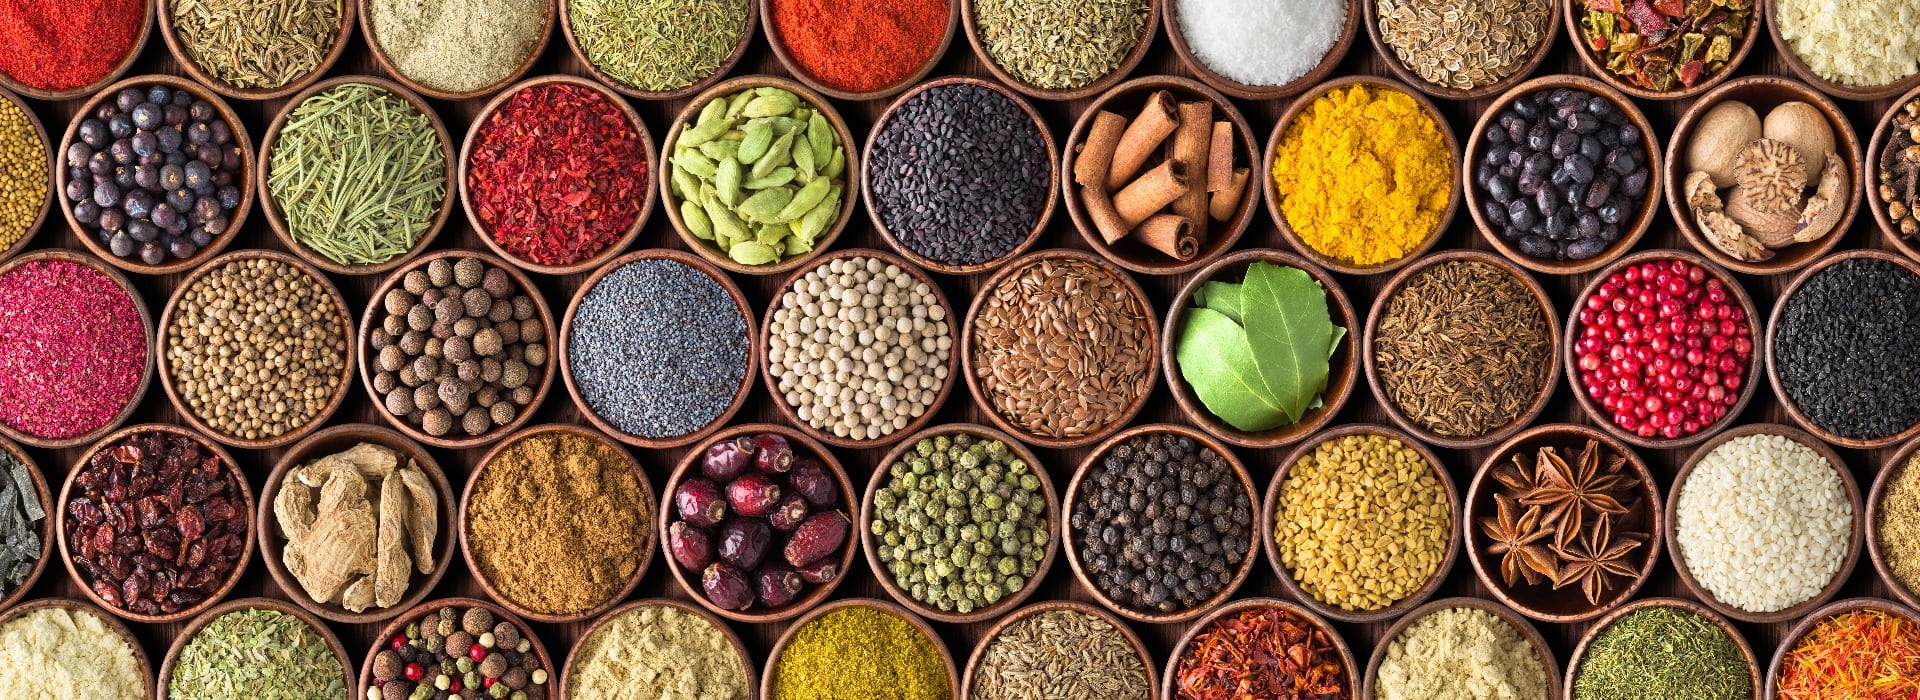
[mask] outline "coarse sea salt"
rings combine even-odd
[[[1678,489],[1675,540],[1682,560],[1696,581],[1720,602],[1755,614],[1783,610],[1815,597],[1838,572],[1851,542],[1852,506],[1844,484],[1830,462],[1815,449],[1783,435],[1758,434],[1729,439],[1702,458]]]
[[[1337,42],[1347,19],[1347,3],[1343,0],[1175,0],[1180,35],[1196,59],[1214,73],[1251,86],[1278,86],[1294,81],[1313,69]]]

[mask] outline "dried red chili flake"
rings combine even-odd
[[[649,168],[641,135],[622,110],[598,90],[571,84],[548,84],[522,89],[497,108],[476,133],[466,182],[476,213],[495,242],[512,255],[535,264],[565,266],[592,257],[613,244],[635,223],[647,195]]]
[[[1251,608],[1214,622],[1191,641],[1176,670],[1176,700],[1238,700],[1249,698],[1276,700],[1350,700],[1349,677],[1343,660],[1326,632],[1301,616],[1279,607]]]
[[[61,260],[43,260],[24,263],[0,277],[0,421],[19,431],[45,439],[63,439],[82,435],[107,424],[132,400],[146,369],[148,340],[138,311],[129,295],[106,275],[85,265]]]

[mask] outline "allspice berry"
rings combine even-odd
[[[457,432],[475,437],[512,423],[535,396],[533,383],[544,380],[549,349],[539,341],[547,334],[533,297],[504,269],[490,266],[475,256],[456,260],[439,259],[403,274],[403,287],[389,292],[381,328],[393,329],[376,349],[379,374],[373,380],[388,413],[432,436],[446,436]]]
[[[491,631],[494,626],[494,619],[492,613],[485,608],[475,607],[467,610],[462,619],[461,628],[473,637],[478,637]],[[499,673],[486,673],[487,676],[497,677]]]

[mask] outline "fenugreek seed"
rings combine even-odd
[[[1437,573],[1452,531],[1450,507],[1434,465],[1429,465],[1412,447],[1395,438],[1364,433],[1326,441],[1292,465],[1280,487],[1273,534],[1282,563],[1301,588],[1317,600],[1348,611],[1363,612],[1385,608],[1414,593]]]

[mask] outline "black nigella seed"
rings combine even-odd
[[[874,137],[869,173],[875,209],[882,223],[904,247],[924,257],[950,265],[979,265],[1006,256],[1017,248],[1035,226],[1049,198],[1051,176],[1045,142],[1032,118],[1012,98],[978,85],[957,84],[931,88],[903,102]]]
[[[1872,439],[1895,435],[1920,421],[1920,278],[1895,263],[1876,259],[1849,259],[1816,272],[1784,303],[1772,351],[1783,397],[1816,425],[1843,438]]]

